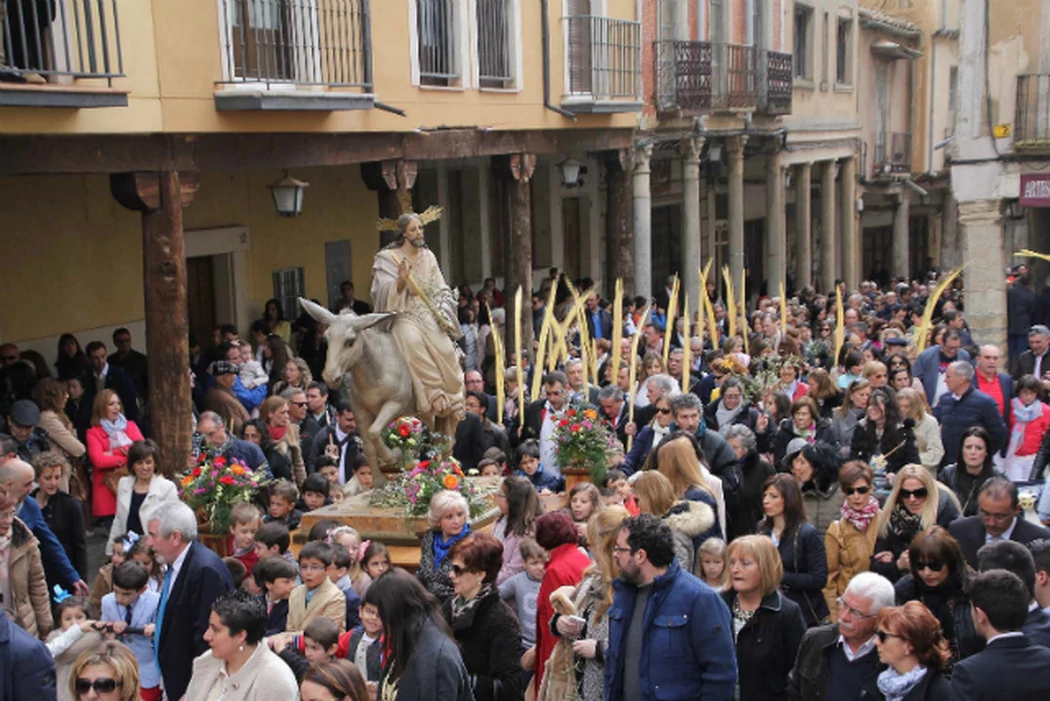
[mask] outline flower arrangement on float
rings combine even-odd
[[[433,441],[429,427],[419,418],[412,416],[399,417],[381,432],[381,439],[386,447],[398,454],[401,469],[410,469],[416,462],[422,458]]]
[[[253,501],[264,481],[260,475],[253,471],[242,461],[221,456],[212,456],[205,452],[201,454],[195,467],[181,478],[179,485],[179,498],[196,511],[200,523],[208,524],[212,533],[228,533],[230,512],[236,503]]]
[[[570,407],[555,425],[553,436],[559,465],[563,468],[588,470],[594,484],[601,485],[608,470],[609,459],[615,444],[615,436],[606,421],[600,420],[597,411],[591,408]]]

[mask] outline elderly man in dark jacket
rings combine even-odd
[[[55,674],[55,661],[45,645],[28,634],[10,620],[0,607],[0,701],[24,701],[28,699],[36,701],[54,701],[56,697]]]
[[[945,377],[948,390],[940,399],[933,411],[934,416],[940,424],[942,441],[945,451],[941,467],[955,460],[962,442],[962,432],[973,426],[980,426],[988,432],[992,440],[991,451],[998,452],[1007,440],[1007,428],[997,404],[991,397],[972,386],[974,369],[967,361],[956,361],[949,365]]]

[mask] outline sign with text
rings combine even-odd
[[[1050,173],[1031,173],[1020,175],[1020,205],[1027,207],[1033,207],[1046,208],[1050,207]]]

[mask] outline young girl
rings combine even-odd
[[[71,596],[59,588],[56,597],[56,615],[60,625],[48,636],[46,644],[49,651],[55,659],[56,673],[57,698],[61,701],[72,701],[73,697],[70,691],[69,680],[73,664],[82,652],[93,648],[102,641],[101,634],[94,629],[96,621],[88,619],[86,600],[82,597]]]
[[[362,540],[359,534],[354,528],[347,526],[341,526],[329,532],[328,539],[329,543],[343,547],[348,551],[350,558],[350,566],[347,572],[354,590],[362,600],[372,580],[368,573],[364,571],[361,565],[362,547]]]
[[[147,546],[144,539],[136,537],[134,541],[130,540],[136,534],[130,533],[124,541],[123,546],[128,557],[142,564],[151,575],[147,585],[147,591],[160,592],[163,584],[164,574],[160,565],[156,560],[153,550]]]
[[[726,560],[727,544],[721,538],[707,538],[699,548],[699,552],[701,559],[701,580],[717,591],[723,591],[728,586],[728,570],[726,566]]]
[[[378,541],[372,540],[366,548],[362,559],[366,573],[373,581],[392,567],[388,550],[384,544]]]
[[[595,512],[602,508],[602,502],[598,489],[591,482],[580,482],[571,489],[570,494],[569,509],[578,532],[580,545],[586,548],[586,541],[587,525],[590,518]]]

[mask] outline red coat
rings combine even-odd
[[[1043,403],[1042,414],[1026,425],[1022,441],[1016,453],[1017,456],[1023,456],[1036,455],[1039,451],[1044,436],[1050,427],[1050,405]],[[1016,421],[1012,411],[1010,417],[1010,429],[1012,433]]]
[[[101,426],[93,426],[86,433],[88,455],[93,466],[92,475],[92,514],[95,518],[114,516],[116,511],[116,496],[102,483],[106,471],[125,466],[127,462],[126,448],[122,452],[115,454],[106,454],[111,449],[108,435]],[[140,441],[144,438],[134,421],[128,421],[126,432],[128,437],[134,441]]]
[[[794,394],[791,399],[793,403],[799,399],[803,397],[808,395],[808,389],[809,389],[807,384],[800,381],[797,384]]]
[[[560,546],[551,551],[549,561],[539,590],[537,602],[536,639],[537,650],[535,688],[540,689],[545,664],[558,640],[550,631],[550,621],[555,613],[549,597],[554,591],[563,586],[577,586],[582,579],[584,570],[591,565],[591,559],[573,543]]]

